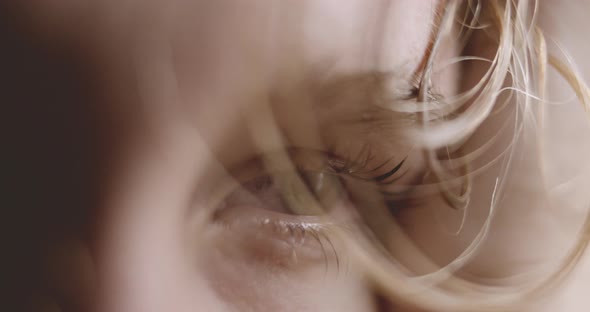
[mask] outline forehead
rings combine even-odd
[[[325,121],[320,118],[333,119],[333,114],[318,114],[316,108],[323,103],[316,101],[299,101],[301,82],[314,81],[326,71],[330,77],[340,77],[369,71],[394,72],[397,77],[409,76],[417,70],[430,40],[434,17],[439,4],[434,0],[423,1],[401,0],[272,0],[247,1],[235,0],[199,1],[175,0],[174,4],[153,12],[153,16],[158,16],[158,29],[166,31],[148,35],[166,37],[172,49],[172,57],[165,53],[158,54],[159,48],[142,47],[150,55],[143,63],[148,69],[141,73],[140,82],[146,80],[148,93],[144,98],[164,105],[153,111],[156,118],[163,118],[162,110],[172,110],[170,103],[181,104],[183,114],[196,124],[199,133],[212,148],[230,148],[245,151],[252,147],[243,118],[243,111],[256,112],[256,104],[276,89],[284,91],[274,110],[280,128],[301,145],[314,146],[313,134],[321,132],[315,127]],[[181,102],[177,97],[168,98],[166,89],[173,79],[179,86]],[[167,73],[160,64],[171,60],[174,73]],[[352,106],[365,100],[339,102],[339,106],[346,104]]]
[[[436,0],[415,1],[411,0],[322,0],[282,1],[262,0],[256,1],[220,0],[216,1],[196,1],[180,3],[171,11],[177,64],[180,70],[191,74],[193,79],[205,75],[204,83],[237,83],[244,78],[251,83],[253,78],[261,80],[275,79],[275,74],[325,66],[336,72],[352,72],[369,68],[382,71],[400,71],[413,72],[419,64],[430,39],[434,17],[438,4]]]

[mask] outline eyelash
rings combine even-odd
[[[343,174],[355,179],[373,182],[380,189],[380,193],[384,196],[385,202],[391,213],[395,215],[403,208],[407,208],[415,206],[415,196],[411,196],[415,191],[415,187],[411,185],[407,188],[401,191],[393,191],[389,188],[395,185],[400,179],[408,173],[409,169],[396,176],[397,173],[402,169],[408,158],[407,154],[400,162],[395,163],[391,168],[383,173],[375,173],[392,162],[394,158],[390,158],[376,166],[372,166],[371,162],[374,158],[370,147],[364,146],[355,159],[351,158],[342,158],[336,157],[330,158],[329,167],[336,174]]]
[[[347,196],[346,200],[353,206],[355,206],[350,197],[350,191],[342,180],[361,180],[365,182],[374,182],[384,196],[385,204],[391,214],[395,215],[401,210],[411,205],[406,193],[396,192],[387,192],[387,187],[395,183],[399,178],[389,179],[399,173],[406,161],[407,157],[396,163],[384,174],[380,170],[391,163],[392,159],[375,166],[371,165],[372,155],[367,148],[367,156],[360,161],[337,157],[324,154],[327,160],[324,170],[315,173],[329,175],[333,178],[338,178],[344,192],[343,196]],[[335,226],[347,229],[346,222],[341,223],[335,222],[328,225],[307,223],[303,220],[286,221],[276,216],[276,211],[268,210],[263,208],[259,210],[265,210],[267,214],[275,214],[275,217],[254,218],[254,222],[246,225],[252,230],[257,231],[271,230],[274,236],[284,241],[290,241],[297,240],[297,234],[304,242],[306,237],[311,237],[321,250],[322,257],[326,263],[331,254],[338,270],[340,266],[340,256],[330,237],[330,227]],[[240,184],[240,191],[247,190],[247,183],[253,183],[254,192],[264,197],[264,192],[269,190],[282,199],[284,195],[280,191],[272,189],[272,177],[267,173]],[[282,217],[288,219],[305,217],[287,213]],[[301,178],[307,170],[300,167],[296,169]],[[315,190],[310,185],[306,185],[315,197]],[[292,244],[292,253],[296,252],[297,244]],[[286,205],[281,201],[279,205]],[[232,197],[231,192],[227,197]]]

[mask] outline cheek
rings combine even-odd
[[[350,262],[341,255],[338,266],[333,255],[328,255],[324,258],[310,260],[303,257],[295,260],[290,252],[274,252],[268,249],[268,238],[256,238],[251,236],[240,238],[230,231],[222,234],[211,240],[206,253],[201,258],[200,271],[204,272],[209,284],[223,301],[241,311],[371,311],[373,307],[373,299],[364,282]]]
[[[192,231],[191,199],[194,194],[194,182],[209,162],[206,158],[206,146],[194,146],[195,137],[186,134],[158,132],[142,143],[135,143],[138,148],[129,150],[128,160],[120,165],[120,173],[112,187],[110,199],[99,226],[100,244],[98,261],[99,279],[104,282],[99,297],[101,302],[112,311],[145,311],[152,307],[160,307],[164,310],[177,309],[189,311],[195,307],[212,311],[234,310],[243,311],[371,311],[373,303],[371,295],[362,279],[351,264],[341,257],[338,268],[333,256],[319,256],[292,258],[291,249],[275,241],[278,247],[271,244],[271,234],[264,231],[252,231],[247,235],[229,231]],[[206,229],[214,228],[213,224],[198,224]],[[181,137],[193,138],[185,142]]]

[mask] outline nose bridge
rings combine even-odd
[[[172,268],[167,268],[174,255],[173,249],[165,243],[169,238],[169,234],[164,232],[161,224],[152,224],[154,218],[146,209],[145,213],[125,213],[121,211],[115,213],[103,222],[103,229],[98,262],[100,287],[99,294],[101,311],[155,311],[165,296],[163,285],[169,283],[168,279],[171,274]],[[150,226],[153,230],[149,231]]]
[[[217,300],[199,271],[199,267],[194,259],[199,250],[190,246],[186,228],[189,223],[186,219],[187,201],[191,193],[191,164],[185,160],[154,156],[154,152],[142,151],[134,155],[152,155],[148,157],[140,157],[124,168],[114,187],[98,225],[97,270],[99,285],[97,310],[101,312],[198,311],[219,311]]]
[[[194,258],[198,250],[191,250],[183,235],[182,225],[176,219],[165,214],[161,210],[170,212],[171,207],[154,203],[153,207],[145,207],[129,212],[122,209],[105,220],[98,259],[98,279],[100,284],[98,298],[98,310],[112,312],[189,311],[219,311],[217,297],[211,292]]]

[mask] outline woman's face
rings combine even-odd
[[[331,188],[333,176],[321,173],[328,167],[388,189],[422,180],[425,172],[423,153],[403,133],[411,119],[380,107],[385,90],[393,90],[388,99],[395,105],[413,98],[445,1],[378,0],[236,1],[173,1],[70,1],[59,4],[39,0],[23,5],[34,17],[33,29],[47,37],[84,51],[95,89],[87,102],[101,146],[90,148],[97,182],[87,187],[99,189],[87,213],[90,218],[88,247],[78,247],[64,269],[73,275],[92,276],[94,281],[66,280],[72,283],[97,283],[91,304],[101,311],[364,311],[398,309],[376,296],[362,269],[351,258],[345,245],[332,235],[325,221],[316,212],[294,212],[279,177],[286,177],[289,166],[276,160],[281,143],[308,187],[329,204],[332,225],[340,226],[351,220],[350,210],[363,214],[350,191]],[[396,203],[389,207],[405,231],[437,264],[445,264],[462,252],[475,236],[487,216],[491,194],[500,168],[495,166],[476,180],[471,212],[459,234],[463,215],[448,208],[441,196],[428,197],[409,205]],[[484,276],[497,277],[523,265],[531,249],[518,244],[539,224],[506,232],[510,220],[526,220],[529,209],[500,211],[495,233],[469,269]],[[471,66],[449,66],[433,77],[434,93],[444,96],[456,93],[481,77],[482,68]],[[421,270],[419,261],[394,238],[387,247],[405,265]],[[445,61],[457,56],[459,47],[452,41],[444,42],[435,61],[443,69]],[[481,129],[494,134],[510,113],[494,117]],[[83,291],[59,283],[74,298]],[[509,131],[498,136],[503,143],[514,134]],[[515,244],[504,244],[508,236]]]
[[[286,211],[275,186],[265,186],[266,169],[252,160],[272,152],[272,147],[261,147],[253,136],[249,120],[264,119],[264,105],[269,104],[277,124],[289,147],[297,150],[298,166],[308,166],[313,173],[314,153],[330,150],[350,157],[359,154],[367,141],[375,150],[375,164],[393,156],[387,171],[405,158],[417,156],[411,145],[395,139],[395,129],[378,130],[371,122],[377,112],[372,110],[371,85],[366,82],[374,71],[392,71],[391,83],[400,90],[400,98],[411,91],[411,82],[425,57],[439,3],[435,1],[396,0],[386,5],[384,1],[262,1],[250,2],[226,0],[222,1],[181,1],[144,4],[121,17],[130,20],[114,22],[135,27],[111,55],[132,53],[133,74],[110,77],[122,85],[138,84],[137,103],[128,104],[139,110],[135,116],[139,121],[110,177],[110,186],[97,228],[97,267],[101,284],[99,300],[105,311],[368,311],[378,304],[360,273],[351,263],[338,243],[319,233],[308,233],[305,227],[315,227],[313,218],[298,217]],[[248,191],[230,191],[222,209],[211,203],[213,194],[222,190],[230,176],[245,184]],[[420,161],[409,158],[408,166],[417,173]],[[449,78],[440,90],[451,91],[455,86]],[[213,218],[200,218],[213,209]],[[315,93],[308,98],[303,95],[311,89]],[[350,96],[338,94],[344,87]]]

